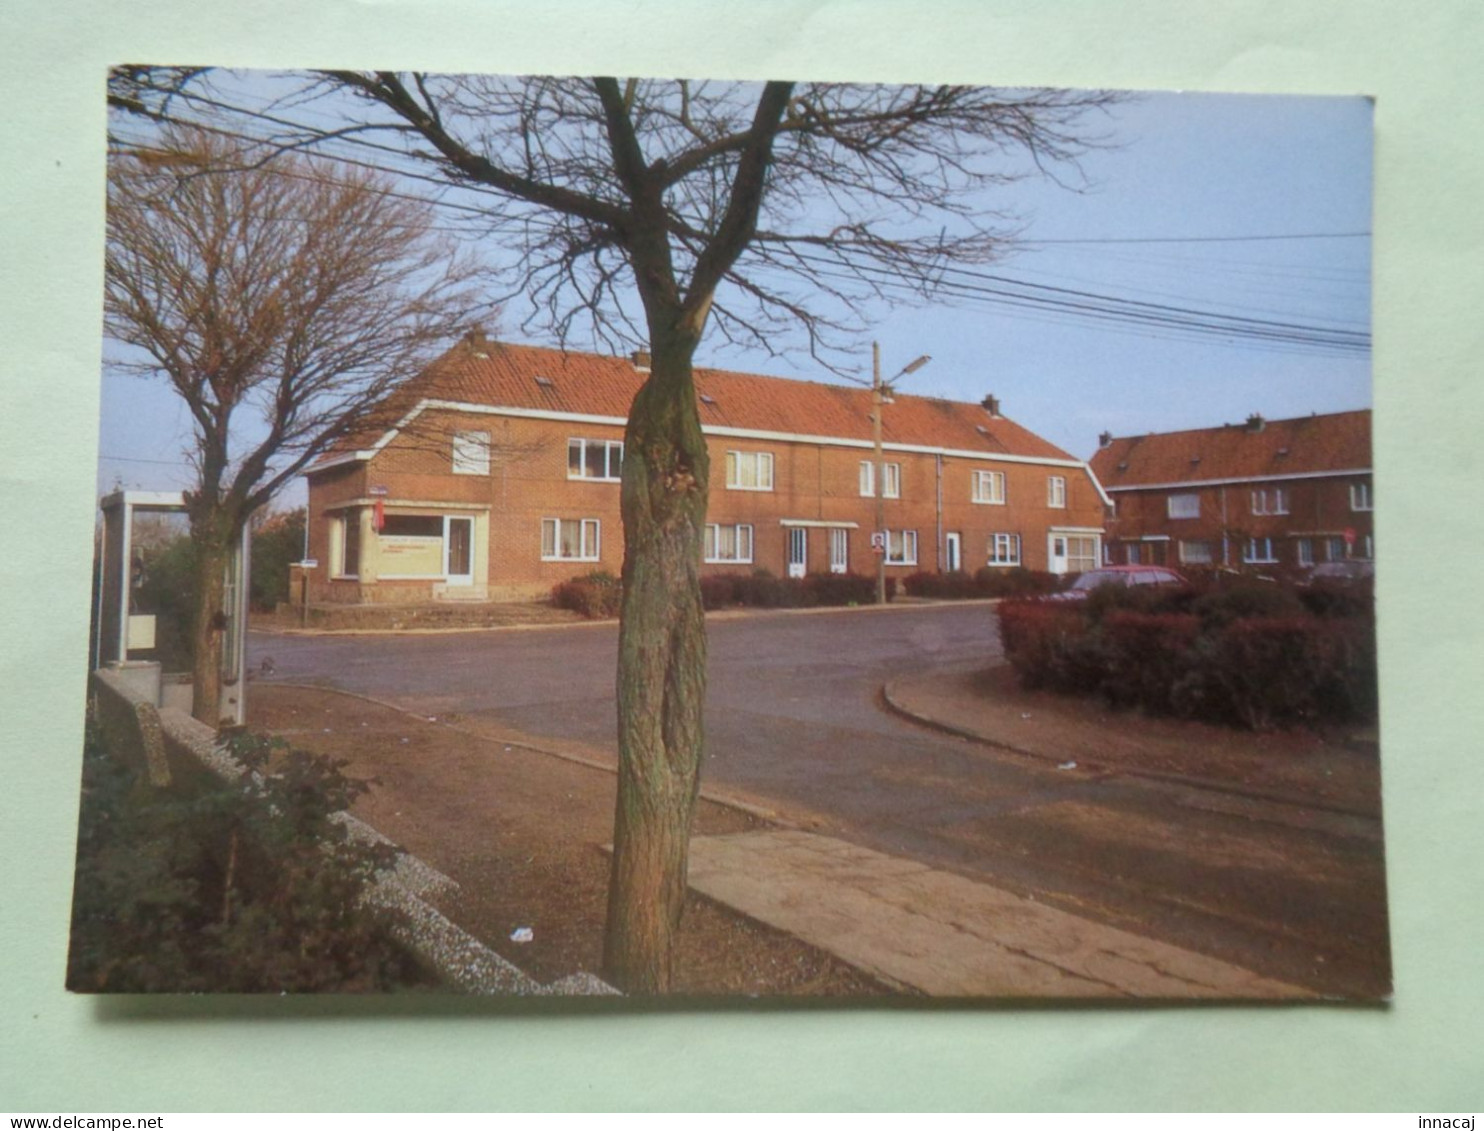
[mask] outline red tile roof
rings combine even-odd
[[[1369,469],[1371,465],[1371,414],[1369,409],[1264,422],[1260,431],[1245,423],[1203,429],[1115,438],[1090,459],[1091,467],[1106,489],[1147,485],[1195,481],[1269,478],[1326,471]]]
[[[393,420],[424,398],[505,407],[624,418],[644,377],[630,359],[468,338],[401,387],[391,401]],[[695,371],[702,425],[870,441],[872,434],[870,389],[777,378],[699,367]],[[1064,460],[1076,458],[1003,416],[992,415],[979,405],[897,393],[883,415],[883,442]],[[384,432],[379,426],[348,439],[339,452],[371,446]]]

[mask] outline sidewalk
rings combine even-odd
[[[1299,731],[1256,733],[1184,720],[1148,717],[1134,711],[1113,711],[1094,700],[1022,690],[1011,667],[1001,665],[985,669],[914,674],[891,680],[883,688],[884,701],[894,711],[917,722],[1012,753],[1046,761],[1066,771],[1087,774],[1124,774],[1186,784],[1262,800],[1371,818],[1380,817],[1379,763],[1373,744]]]

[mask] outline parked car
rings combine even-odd
[[[1300,584],[1307,586],[1316,584],[1339,585],[1347,585],[1372,580],[1375,573],[1374,561],[1363,559],[1344,559],[1316,564],[1307,571],[1300,580]]]
[[[1081,574],[1068,589],[1052,595],[1050,599],[1068,601],[1085,600],[1092,591],[1105,585],[1113,585],[1121,587],[1150,586],[1182,586],[1187,584],[1186,579],[1176,571],[1164,567],[1143,565],[1113,565],[1090,570]]]

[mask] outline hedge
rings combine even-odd
[[[1055,592],[1062,584],[1065,578],[1048,572],[1028,570],[1020,567],[1002,568],[982,567],[971,575],[963,571],[943,572],[923,571],[912,574],[904,579],[903,586],[909,596],[940,599],[998,598],[1037,595]]]
[[[876,587],[874,578],[856,574],[810,574],[803,578],[780,578],[764,568],[749,575],[711,574],[700,579],[703,609],[714,610],[732,607],[785,608],[844,606],[872,604],[875,600]],[[553,588],[552,601],[557,607],[571,609],[590,619],[618,616],[621,604],[621,580],[605,572],[595,572],[560,583]],[[895,578],[887,578],[887,595],[889,600],[895,597],[898,586]]]
[[[1197,601],[1193,612],[1154,612],[1117,608],[1094,609],[1094,603],[1007,602],[998,609],[1004,653],[1026,687],[1100,696],[1114,705],[1263,729],[1290,724],[1374,719],[1378,703],[1374,619],[1369,615],[1319,617],[1303,610],[1285,615],[1234,615],[1233,605],[1243,605],[1245,598],[1229,603]],[[1273,597],[1271,608],[1287,604]]]

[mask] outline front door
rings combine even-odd
[[[787,555],[787,576],[801,578],[805,576],[807,569],[807,529],[800,527],[790,527],[788,531]]]
[[[962,569],[961,552],[961,535],[957,532],[948,532],[945,537],[945,570],[949,572],[957,572]]]
[[[1067,572],[1068,566],[1068,557],[1067,538],[1063,535],[1050,535],[1048,570],[1054,574],[1063,574]]]
[[[473,519],[469,517],[446,516],[445,521],[444,541],[445,553],[444,572],[449,586],[465,586],[473,584]]]

